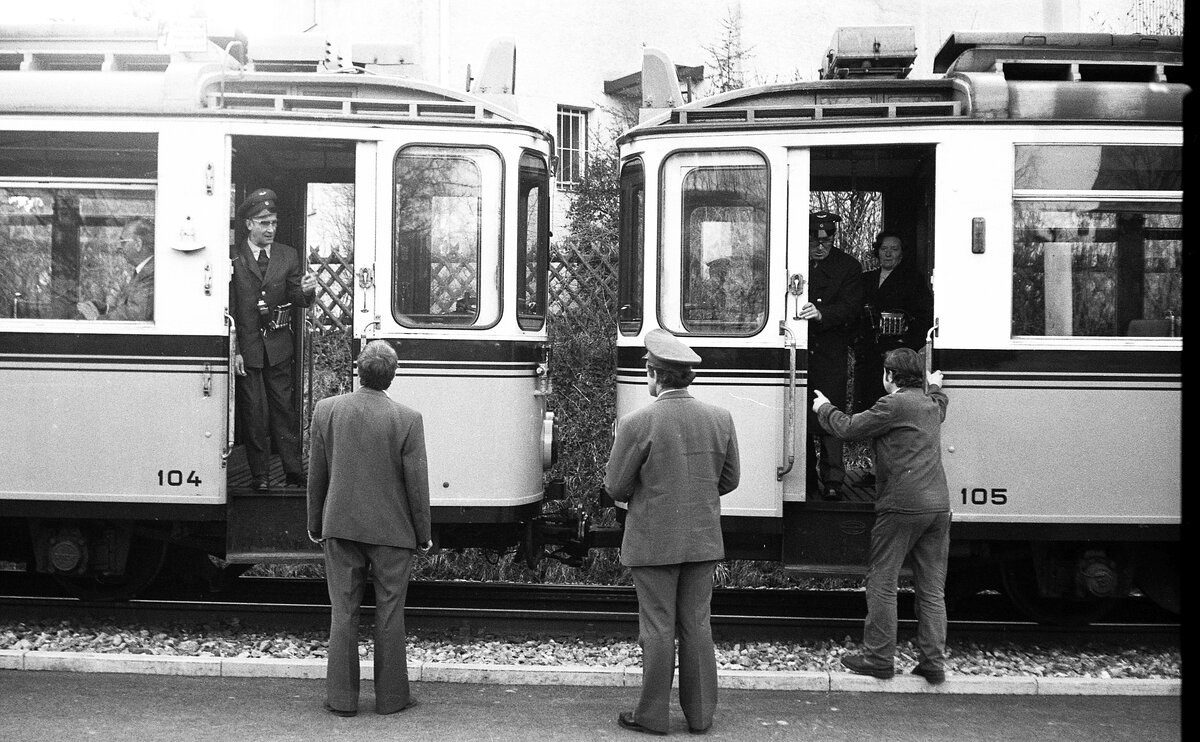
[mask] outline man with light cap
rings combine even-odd
[[[696,376],[692,368],[702,359],[669,332],[657,328],[646,335],[647,387],[654,402],[617,420],[604,486],[614,501],[628,504],[621,554],[621,563],[631,568],[639,604],[639,639],[643,652],[643,679],[639,703],[634,710],[619,713],[620,727],[650,734],[667,734],[670,721],[669,706],[675,662],[675,641],[679,642],[679,699],[690,731],[700,734],[710,728],[717,698],[717,671],[710,619],[714,567],[724,556],[720,517],[720,497],[736,489],[740,475],[738,445],[732,417],[729,411],[693,398],[686,388]]]
[[[246,239],[231,246],[230,312],[236,331],[236,351],[233,363],[237,377],[236,396],[237,411],[244,424],[246,453],[251,475],[251,488],[257,491],[269,490],[269,458],[272,439],[282,462],[287,486],[306,487],[297,416],[292,404],[292,367],[294,340],[290,325],[290,308],[311,306],[317,285],[315,274],[307,272],[293,247],[274,241],[278,223],[277,195],[267,188],[254,190],[236,210],[247,231]]]
[[[836,227],[841,218],[829,212],[819,211],[810,214],[809,245],[810,268],[808,301],[801,306],[798,317],[808,321],[808,388],[824,390],[833,405],[841,409],[846,404],[848,375],[847,369],[850,340],[863,307],[862,268],[856,259],[834,246]],[[828,500],[842,500],[841,488],[844,479],[843,446],[840,440],[821,429],[815,414],[808,414],[808,438],[816,437],[820,456],[814,457],[811,445],[806,450],[806,487],[810,495],[816,493]]]

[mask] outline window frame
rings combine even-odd
[[[588,166],[590,109],[584,107],[559,104],[556,111],[556,136],[555,143],[557,164],[556,181],[558,190],[571,191],[576,190],[586,175]]]
[[[1118,189],[1046,188],[1017,187],[1021,177],[1018,166],[1021,161],[1021,149],[1025,147],[1070,148],[1093,148],[1107,146],[1106,142],[1086,142],[1030,141],[1026,142],[1014,142],[1012,154],[1013,171],[1011,221],[1012,235],[1010,258],[1009,322],[1008,331],[1011,340],[1020,345],[1040,345],[1048,343],[1082,345],[1100,342],[1108,344],[1115,343],[1177,341],[1182,343],[1182,334],[1143,336],[1124,334],[1061,334],[1016,334],[1017,266],[1020,228],[1017,223],[1021,213],[1021,204],[1044,203],[1112,203],[1124,205],[1150,204],[1174,204],[1178,206],[1181,222],[1183,217],[1183,191],[1157,190],[1133,188]],[[1182,165],[1182,147],[1176,144],[1155,142],[1120,142],[1111,146],[1157,148],[1171,148],[1179,151],[1179,161]],[[1076,274],[1072,269],[1070,278],[1075,282]],[[1182,306],[1177,316],[1182,322]],[[1045,297],[1041,310],[1045,313]]]
[[[659,181],[659,208],[657,316],[660,326],[680,336],[724,338],[747,338],[759,335],[768,327],[770,312],[769,277],[772,256],[771,231],[772,174],[770,158],[762,151],[750,147],[724,150],[677,150],[667,155],[660,164]],[[683,211],[683,185],[691,173],[700,169],[732,169],[762,168],[762,233],[763,237],[762,274],[765,280],[762,289],[762,317],[757,327],[743,332],[724,332],[720,333],[689,329],[685,321],[683,301],[685,266],[684,237],[688,217]]]
[[[504,283],[502,273],[505,246],[504,242],[505,174],[506,163],[500,151],[493,146],[474,144],[451,144],[436,142],[412,142],[398,148],[393,155],[390,178],[392,199],[388,256],[392,273],[388,294],[388,301],[393,320],[402,327],[413,329],[452,330],[486,330],[496,326],[502,319],[504,312]],[[421,156],[432,159],[461,159],[471,162],[478,170],[480,178],[477,233],[478,247],[475,281],[477,309],[473,321],[469,323],[446,321],[417,322],[400,310],[398,290],[402,276],[398,254],[398,164],[402,156],[413,156],[414,150]],[[494,291],[483,292],[485,279],[490,275]],[[485,320],[485,306],[493,313]],[[494,203],[489,205],[488,196],[494,196]],[[489,227],[489,220],[495,220],[494,229]],[[453,314],[427,316],[455,317]],[[484,163],[484,154],[493,161]],[[489,251],[494,252],[494,257],[489,257]]]
[[[524,149],[518,167],[516,274],[516,284],[514,292],[516,318],[520,329],[528,331],[536,331],[544,328],[548,310],[550,208],[550,174],[549,165],[544,154],[533,150]],[[537,241],[534,286],[533,310],[529,310],[529,267],[528,260],[530,228],[528,211],[530,195],[535,188],[539,191],[537,195],[537,222],[533,227]],[[525,165],[526,159],[536,159],[541,169],[539,173],[532,173],[530,168]],[[533,179],[525,180],[531,174]]]

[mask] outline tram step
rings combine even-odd
[[[228,502],[226,561],[233,563],[315,563],[324,560],[320,548],[309,540],[307,533],[307,500],[305,492],[297,488],[255,494],[240,488],[231,492]]]

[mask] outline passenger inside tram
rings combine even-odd
[[[121,277],[113,286],[109,287],[102,307],[97,306],[96,302],[90,299],[78,302],[76,308],[86,320],[135,321],[144,321],[153,319],[154,285],[154,226],[148,219],[134,218],[123,227],[117,247],[131,268],[131,272]]]
[[[879,233],[873,243],[873,251],[879,267],[863,272],[864,309],[855,349],[855,377],[854,412],[868,409],[885,393],[881,382],[883,354],[902,346],[921,352],[925,342],[925,336],[933,321],[933,299],[927,277],[915,267],[913,261],[904,261],[904,242],[896,231],[886,230]]]

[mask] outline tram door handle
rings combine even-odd
[[[789,277],[788,284],[788,293],[793,299],[794,306],[793,317],[794,320],[800,320],[799,312],[800,302],[800,298],[804,291],[805,287],[805,279],[800,273],[794,273]]]

